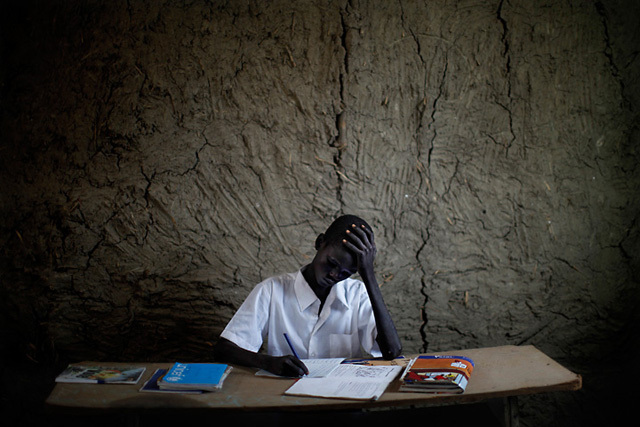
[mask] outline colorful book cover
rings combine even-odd
[[[61,374],[56,377],[56,382],[69,383],[99,383],[122,384],[136,384],[140,379],[146,368],[144,367],[117,367],[95,366],[69,365]]]
[[[412,360],[405,370],[401,378],[401,391],[416,391],[431,392],[454,393],[461,393],[465,390],[474,367],[473,361],[469,358],[461,356],[443,355],[427,356],[419,356]]]

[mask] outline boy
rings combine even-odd
[[[316,254],[312,262],[295,273],[273,277],[258,284],[243,303],[222,333],[215,350],[216,361],[260,368],[278,375],[300,376],[308,373],[307,368],[292,352],[301,358],[356,357],[365,354],[392,359],[401,353],[401,344],[393,322],[384,302],[375,276],[373,267],[376,251],[372,229],[363,219],[352,215],[345,215],[336,219],[325,232],[317,237],[315,244]],[[266,354],[257,352],[267,338]],[[357,272],[363,282],[349,278]]]

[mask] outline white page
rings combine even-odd
[[[309,371],[309,375],[304,376],[308,378],[319,378],[327,376],[335,369],[339,367],[344,358],[322,358],[320,359],[303,359],[301,360],[305,365]],[[265,370],[261,370],[256,373],[256,375],[260,376],[281,377]]]
[[[298,381],[287,390],[285,394],[315,397],[336,398],[363,400],[377,400],[382,394],[386,388],[387,384],[382,385],[378,382],[369,380],[342,379],[336,378],[332,381],[327,381],[327,378],[306,378]]]
[[[302,377],[284,393],[288,395],[294,395],[365,400],[377,400],[384,392],[387,387],[398,375],[403,368],[399,366],[368,366],[344,364],[335,369],[327,378],[314,378]]]
[[[367,379],[384,380],[391,376],[395,377],[395,376],[402,368],[398,366],[388,365],[381,365],[375,366],[352,364],[340,364],[327,376],[332,377],[339,377],[351,379]]]
[[[326,359],[303,359],[302,361],[308,369],[310,373],[305,377],[312,378],[320,378],[325,377],[331,374],[334,370],[339,369],[344,358],[328,358]]]

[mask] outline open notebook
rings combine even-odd
[[[369,365],[342,363],[344,359],[336,358],[334,359],[302,359],[309,370],[309,374],[297,380],[284,394],[290,395],[365,400],[376,400],[383,394],[387,387],[398,375],[404,367],[395,365]],[[278,376],[262,370],[255,375],[277,377]]]

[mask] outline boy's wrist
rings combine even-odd
[[[377,282],[374,271],[363,271],[365,272],[360,272],[360,277],[367,287],[374,286],[372,287],[377,287]]]
[[[364,278],[370,279],[375,277],[375,274],[373,266],[366,266],[364,267],[360,267],[358,272],[363,280],[366,279]]]

